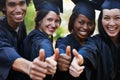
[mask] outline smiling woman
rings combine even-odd
[[[53,54],[54,54],[54,50],[52,42],[53,42],[53,34],[60,25],[61,22],[60,11],[62,12],[62,0],[58,3],[57,0],[33,0],[36,12],[35,23],[35,29],[32,30],[25,39],[22,46],[22,50],[23,54],[21,54],[23,57],[27,59],[32,61],[39,55],[39,51],[40,49],[44,49],[45,51],[45,62],[47,65],[47,71],[49,71],[45,74],[49,75],[43,80],[51,80],[52,76],[56,71],[57,68],[56,55],[58,56],[57,52],[55,55],[55,58]],[[30,78],[28,77],[27,77],[28,79]],[[53,1],[55,2],[52,2]]]
[[[116,42],[116,41],[114,41],[114,40],[117,40],[118,37],[119,35],[119,32],[120,32],[120,26],[119,25],[120,24],[120,10],[119,9],[111,9],[111,10],[107,10],[107,9],[103,10],[103,17],[102,18],[103,27],[108,35],[111,37],[111,39],[113,39],[113,42]],[[117,45],[117,43],[115,43]],[[115,39],[114,39],[115,38]]]
[[[70,33],[66,36],[62,38],[59,38],[56,42],[56,48],[59,48],[60,52],[60,54],[58,60],[58,68],[57,72],[54,77],[55,79],[56,80],[80,80],[81,78],[76,74],[73,78],[69,73],[70,61],[72,60],[74,56],[72,52],[72,49],[80,50],[78,49],[86,42],[87,38],[88,38],[93,34],[95,27],[95,7],[94,9],[95,4],[91,1],[79,0],[72,0],[75,4],[75,5],[72,11],[70,16],[68,25],[68,29]],[[81,69],[84,69],[84,65],[83,67]],[[78,68],[80,67],[78,66],[77,66]],[[83,70],[81,70],[82,73]],[[77,77],[79,78],[74,78]],[[80,72],[79,70],[78,72]],[[59,76],[60,75],[62,76]]]

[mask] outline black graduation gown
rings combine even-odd
[[[120,80],[120,59],[119,61],[120,57],[120,44],[119,47],[115,47],[111,40],[110,39],[106,41],[99,35],[97,35],[91,38],[89,38],[89,39],[83,47],[83,48],[80,49],[79,52],[84,58],[85,60],[85,64],[84,62],[86,72],[87,74],[87,80]]]
[[[60,54],[62,54],[66,53],[66,48],[68,45],[71,46],[71,50],[74,49],[76,49],[78,51],[81,46],[80,44],[73,35],[72,33],[63,38],[59,38],[56,42],[56,47],[59,48],[60,52]],[[69,73],[69,71],[63,72],[58,69],[55,75],[54,76],[54,80],[80,80],[80,78],[81,76],[77,78],[72,77]],[[74,58],[73,54],[71,54],[73,59],[73,56]],[[72,53],[72,51],[70,52]],[[83,76],[83,75],[82,74],[82,76]]]
[[[20,76],[19,78],[19,75],[16,75],[19,73],[17,73],[11,69],[12,65],[15,59],[16,60],[18,58],[20,58],[19,51],[20,45],[25,37],[26,35],[26,29],[24,23],[21,23],[19,26],[19,32],[17,33],[9,26],[7,22],[6,17],[5,18],[1,18],[0,23],[0,80],[19,80]]]
[[[32,61],[33,60],[37,57],[39,56],[39,51],[40,49],[44,49],[45,51],[45,58],[48,57],[52,56],[54,52],[52,42],[50,38],[44,33],[39,30],[40,29],[36,29],[32,31],[31,31],[29,35],[26,37],[22,46],[22,50],[23,54],[22,56],[27,59]],[[47,76],[45,80],[50,80],[51,78],[51,76]]]

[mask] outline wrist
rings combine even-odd
[[[28,67],[27,74],[30,75],[30,72],[32,63],[31,61],[28,65]]]

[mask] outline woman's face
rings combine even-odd
[[[108,35],[108,36],[113,37],[118,37],[120,30],[120,9],[104,9],[103,12],[102,21],[103,27]]]
[[[79,14],[79,15],[76,19],[74,23],[73,32],[74,34],[75,32],[75,36],[79,39],[85,39],[89,37],[91,32],[93,32],[93,31],[95,27],[95,23],[91,21],[85,16],[81,14]]]
[[[40,21],[39,22],[39,29],[43,32],[44,32],[49,36],[53,35],[53,34],[59,26],[60,24],[60,16],[54,12],[52,11],[51,11]]]

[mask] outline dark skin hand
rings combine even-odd
[[[69,69],[71,58],[71,54],[70,50],[71,52],[71,47],[69,46],[67,46],[66,50],[66,54],[60,54],[58,60],[58,68],[62,71],[67,71]]]

